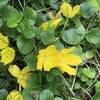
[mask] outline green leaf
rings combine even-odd
[[[2,27],[3,23],[2,19],[0,17],[0,27]]]
[[[75,90],[77,90],[81,88],[81,87],[80,83],[76,82],[78,83],[75,83]]]
[[[48,90],[43,90],[40,94],[40,100],[54,100],[54,95],[52,91]]]
[[[0,92],[0,100],[7,100],[7,96],[8,94],[7,90],[3,89],[1,89]]]
[[[30,7],[27,6],[25,11],[24,18],[35,20],[37,18],[37,14],[35,10]]]
[[[96,44],[100,44],[100,30],[98,28],[94,28],[96,29],[92,29],[86,36],[86,39],[88,42],[96,45]]]
[[[88,77],[87,76],[83,74],[81,77],[81,81],[85,82],[88,81]]]
[[[93,95],[93,100],[99,100],[100,98],[100,81],[97,81],[96,85],[95,83],[95,88],[96,92],[94,96]]]
[[[87,77],[92,79],[95,78],[96,74],[96,73],[95,69],[91,68],[92,69],[86,68],[83,69],[83,74],[87,76]]]
[[[7,23],[8,27],[13,28],[17,27],[18,23],[22,20],[23,16],[23,14],[15,9],[13,6],[7,5],[0,11],[1,18],[6,21],[7,21]]]
[[[45,46],[46,45],[56,42],[55,41],[55,32],[52,30],[47,30],[49,31],[41,32],[40,35],[41,40]]]
[[[22,93],[23,97],[24,100],[33,100],[32,95],[31,97],[30,91],[29,91],[26,89],[24,89]]]
[[[51,69],[46,75],[46,77],[49,82],[55,78],[59,76],[60,72],[59,69],[55,68]]]
[[[98,92],[93,96],[93,100],[100,100],[100,91]]]
[[[31,24],[35,23],[31,20],[29,19],[25,19],[18,25],[17,30],[21,33],[27,38],[32,38],[36,36],[39,32],[39,29]]]
[[[63,99],[59,97],[55,97],[54,100],[63,100]]]
[[[58,50],[65,48],[64,47],[63,43],[59,40],[57,39],[54,43],[54,44]]]
[[[4,7],[8,2],[10,0],[0,0],[0,8]]]
[[[85,59],[90,59],[94,57],[94,50],[88,50],[88,52],[87,50],[85,54],[84,52],[84,55]]]
[[[19,12],[14,12],[12,16],[7,20],[7,23],[8,27],[12,28],[17,27],[18,23],[22,20],[23,16],[23,14]]]
[[[85,34],[85,30],[83,26],[84,25],[80,25],[78,28],[74,29],[67,30],[62,32],[61,35],[62,39],[67,43],[73,45],[80,43],[80,41],[84,38]]]
[[[20,52],[24,54],[27,54],[33,50],[34,46],[34,39],[27,39],[22,36],[19,36],[17,39],[17,45]]]
[[[37,90],[41,90],[41,86],[40,82],[41,80],[41,76],[40,75],[42,74],[36,73],[34,70],[33,72],[28,80],[28,89],[30,90],[34,90],[32,91]]]
[[[95,85],[96,92],[98,92],[99,91],[100,93],[100,81],[97,81],[97,83]]]
[[[90,18],[92,15],[98,11],[98,6],[96,1],[94,0],[87,0],[87,2],[83,2],[81,5],[81,9],[82,17],[86,18]]]
[[[36,70],[37,59],[35,55],[32,53],[28,54],[27,56],[25,56],[24,60],[30,68],[30,69],[35,70]]]
[[[100,12],[100,0],[96,0],[97,4],[98,4],[99,10]]]

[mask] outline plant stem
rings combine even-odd
[[[68,18],[67,18],[64,25],[63,30],[65,29],[68,21]]]
[[[75,95],[75,93],[73,91],[71,87],[62,74],[60,72],[60,75],[59,75],[62,80],[64,83],[64,84],[69,90],[74,97]]]

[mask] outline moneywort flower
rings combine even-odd
[[[73,53],[75,49],[75,47],[69,48],[65,48],[61,50],[57,50],[55,46],[53,45],[48,46],[46,49],[44,49],[39,51],[37,66],[37,69],[40,70],[49,71],[53,68],[56,67],[58,68],[63,72],[61,73],[66,72],[70,75],[75,75],[76,73],[76,72],[75,68],[71,67],[72,66],[77,66],[82,63],[82,59],[80,58],[81,57]]]
[[[54,28],[54,29],[58,26],[62,19],[56,15],[57,16],[53,16],[51,20],[43,23],[40,25],[40,29],[44,30],[42,31],[47,31],[49,27],[50,28]]]
[[[21,91],[14,90],[13,91],[12,90],[8,96],[7,95],[7,100],[23,100],[23,97],[21,93],[19,92]]]
[[[27,81],[31,73],[30,74],[31,69],[30,71],[29,67],[24,67],[21,71],[17,65],[11,65],[8,70],[12,76],[16,77],[17,79],[18,84],[22,86],[24,88],[28,87],[27,86]]]
[[[60,8],[61,14],[62,12],[63,16],[70,18],[74,17],[75,15],[79,13],[80,9],[80,5],[77,5],[72,8],[72,6],[68,3],[65,2],[61,4]]]
[[[7,47],[5,48],[0,52],[1,58],[0,62],[4,63],[4,65],[8,64],[14,60],[15,56],[15,50],[13,48]]]
[[[3,35],[0,33],[0,50],[3,49],[8,46],[9,42],[9,41],[8,37]]]

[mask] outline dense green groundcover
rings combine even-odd
[[[0,100],[6,100],[8,94],[13,90],[18,90],[19,87],[16,78],[11,75],[8,70],[9,66],[13,64],[19,65],[18,66],[22,69],[27,65],[30,69],[32,74],[30,78],[28,80],[28,87],[19,89],[24,99],[25,100],[100,100],[100,44],[100,0],[0,0],[0,33],[1,33],[9,38],[10,42],[9,46],[13,48],[15,50],[16,54],[15,59],[10,63],[6,65],[2,63],[0,63]],[[77,67],[76,65],[77,73],[75,76],[71,76],[66,73],[62,74],[59,70],[55,68],[49,71],[50,72],[42,71],[38,71],[37,68],[37,57],[39,50],[43,49],[50,45],[51,44],[55,45],[57,49],[61,49],[65,47],[71,47],[75,46],[76,48],[75,52],[83,59],[83,63],[79,66]],[[72,5],[72,7],[76,5],[80,5],[80,9],[79,13],[72,18],[67,18],[61,14],[60,16],[62,20],[56,28],[57,29],[51,28],[49,26],[48,30],[44,31],[40,29],[40,25],[45,22],[49,21],[54,16],[59,12],[60,6],[63,2],[66,2]],[[1,53],[0,55],[0,60],[1,58]]]

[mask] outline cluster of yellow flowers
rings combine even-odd
[[[0,55],[1,57],[0,62],[4,63],[4,65],[8,64],[14,60],[15,56],[15,50],[13,48],[9,47],[8,48],[9,42],[9,41],[8,37],[3,35],[0,33]]]
[[[82,59],[80,58],[81,57],[73,53],[75,49],[75,47],[67,48],[65,48],[61,50],[57,50],[55,46],[53,45],[51,45],[49,46],[45,49],[39,51],[37,66],[37,69],[40,70],[50,71],[52,68],[56,67],[60,69],[62,73],[63,72],[66,72],[70,75],[74,75],[76,74],[76,70],[74,68],[70,67],[70,65],[73,66],[77,66],[82,63]]]
[[[10,92],[11,93],[7,96],[7,100],[23,100],[23,97],[21,93],[21,86],[24,88],[26,88],[28,84],[27,85],[28,78],[29,78],[31,74],[30,71],[31,71],[28,66],[24,67],[21,71],[17,65],[11,65],[8,70],[12,76],[16,77],[17,78],[17,82],[19,85],[19,92],[18,90],[14,90]]]
[[[65,3],[62,3],[60,7],[60,11],[55,15],[57,16],[52,16],[52,19],[50,21],[44,22],[44,23],[40,25],[40,29],[44,30],[42,31],[47,31],[49,27],[50,28],[54,28],[54,29],[58,26],[62,19],[61,16],[61,14],[67,18],[71,18],[75,16],[75,15],[79,13],[80,9],[80,5],[77,5],[72,8],[72,7],[69,3],[63,2]]]
[[[57,50],[55,46],[54,45],[50,45],[45,49],[39,51],[37,66],[37,70],[39,70],[50,71],[51,69],[56,67],[60,69],[62,73],[66,72],[70,75],[76,75],[76,69],[71,67],[72,66],[77,66],[82,63],[82,59],[78,55],[74,54],[75,47],[68,48],[64,48],[61,50]],[[21,93],[21,87],[26,88],[27,86],[27,81],[30,75],[31,75],[29,67],[24,67],[21,71],[20,68],[16,65],[11,65],[8,70],[12,76],[14,76],[17,80],[18,85],[19,83],[19,92],[18,90],[14,90],[10,92],[11,93],[7,96],[7,100],[23,100],[23,97]],[[44,23],[40,25],[40,29],[44,30],[42,31],[47,31],[49,27],[50,28],[54,28],[54,29],[58,26],[62,19],[61,16],[61,14],[66,17],[68,18],[72,18],[73,17],[79,12],[80,8],[79,4],[72,8],[71,5],[65,2],[63,3],[62,3],[60,7],[60,10],[55,17],[54,15],[51,20]],[[1,58],[0,62],[4,63],[5,65],[9,63],[13,60],[15,56],[15,52],[13,48],[8,47],[9,43],[9,40],[7,36],[3,36],[0,32],[0,54]]]

